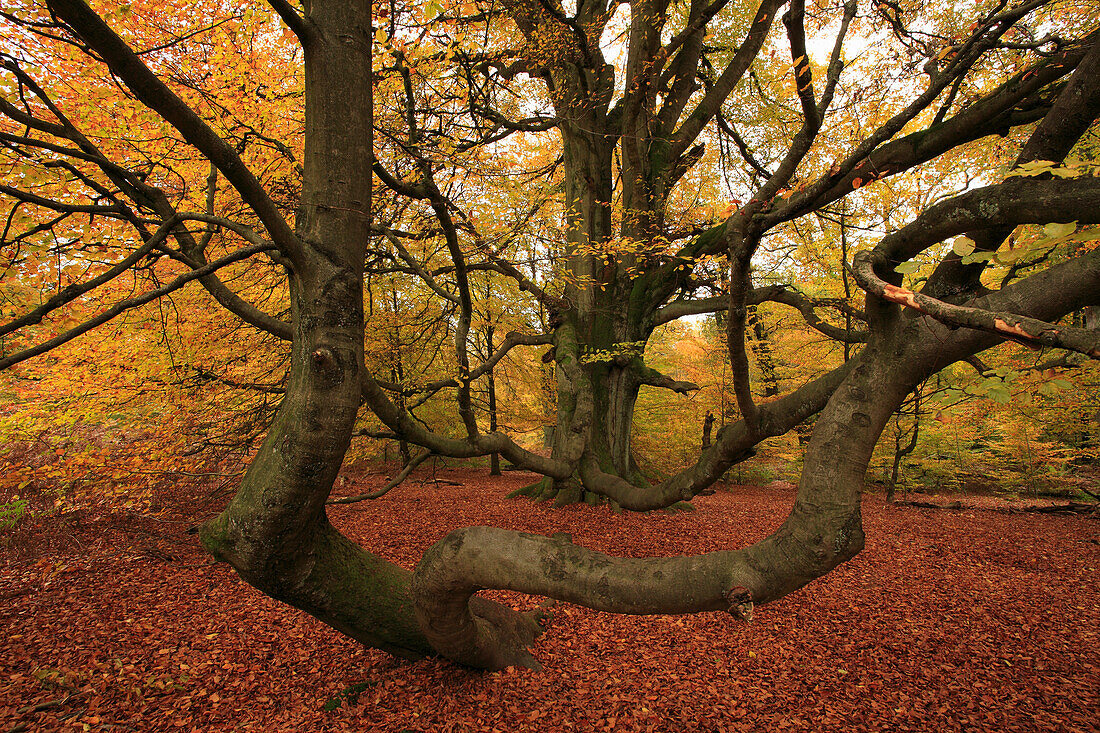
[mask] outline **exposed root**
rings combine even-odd
[[[492,644],[482,650],[492,656],[478,660],[478,667],[489,670],[503,669],[509,666],[518,666],[538,671],[543,669],[541,663],[530,653],[529,648],[545,630],[544,622],[549,618],[549,612],[541,606],[526,612],[519,612],[507,606],[474,595],[470,600],[470,609],[479,624],[492,640]]]
[[[545,479],[540,479],[510,492],[506,496],[507,499],[525,497],[535,499],[541,492]]]

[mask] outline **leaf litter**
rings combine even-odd
[[[750,625],[723,615],[616,617],[563,603],[534,649],[545,671],[474,672],[434,658],[410,663],[358,645],[317,621],[252,589],[223,564],[213,564],[186,530],[212,511],[181,499],[163,501],[176,511],[160,517],[108,511],[31,519],[12,532],[0,557],[0,731],[502,731],[1100,731],[1100,523],[1092,516],[1005,514],[978,508],[953,511],[891,506],[870,495],[863,505],[868,547],[858,557],[793,595],[759,609]],[[426,547],[454,528],[481,523],[543,534],[568,531],[577,544],[628,557],[680,554],[743,547],[777,527],[794,501],[790,485],[737,486],[697,500],[694,513],[613,514],[606,508],[555,508],[503,496],[532,478],[518,472],[494,479],[481,469],[452,469],[438,475],[458,485],[408,482],[379,500],[331,508],[335,525],[376,553],[411,568]],[[382,486],[383,476],[357,475],[340,487],[349,496]],[[493,597],[525,607],[536,599],[495,591]]]

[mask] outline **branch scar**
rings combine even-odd
[[[892,302],[907,305],[912,308],[921,310],[915,299],[915,295],[912,291],[886,283],[883,287],[883,297]]]
[[[1002,332],[1015,335],[1027,339],[1031,340],[1036,337],[1026,331],[1018,324],[1009,325],[1006,321],[1000,318],[994,318],[994,327],[998,330]]]

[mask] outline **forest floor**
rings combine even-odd
[[[92,511],[28,520],[8,536],[0,553],[0,733],[12,731],[451,731],[1052,731],[1100,731],[1100,520],[1093,516],[1005,513],[986,508],[953,510],[890,506],[868,495],[864,511],[868,547],[857,558],[793,595],[760,609],[749,625],[717,612],[689,617],[624,617],[562,604],[534,650],[546,671],[475,672],[435,659],[409,663],[361,647],[311,618],[255,592],[223,564],[212,564],[187,530],[211,510],[179,501],[162,517]],[[697,500],[694,513],[613,514],[606,508],[555,508],[502,497],[532,478],[515,472],[494,480],[483,469],[440,472],[458,485],[407,482],[381,499],[332,509],[333,524],[372,550],[410,568],[426,547],[454,527],[488,524],[544,534],[567,530],[578,544],[620,555],[668,555],[737,548],[762,537],[781,522],[793,502],[792,486],[737,487]],[[344,496],[378,487],[383,477],[360,477],[339,487]],[[524,606],[533,599],[497,593]]]

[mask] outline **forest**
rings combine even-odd
[[[1100,711],[1100,592],[1100,9],[1094,0],[988,0],[948,6],[911,0],[270,0],[254,2],[7,0],[0,5],[0,596],[7,641],[0,643],[0,722],[12,729],[640,730],[883,729],[1091,730]]]

